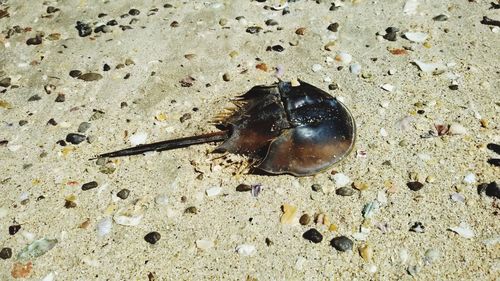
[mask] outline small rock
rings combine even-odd
[[[273,26],[278,25],[278,22],[277,21],[272,19],[269,19],[265,21],[265,24],[268,26]]]
[[[322,68],[323,67],[319,64],[315,64],[311,66],[313,67],[311,68],[313,72],[317,72],[321,70]]]
[[[231,80],[231,78],[229,74],[228,73],[224,73],[222,77],[223,80],[227,82]]]
[[[262,29],[261,27],[257,26],[250,26],[252,27],[248,27],[246,30],[246,32],[251,34],[255,34],[259,33]]]
[[[6,88],[10,86],[11,84],[11,78],[9,77],[7,77],[0,80],[0,87],[2,87]]]
[[[330,24],[327,28],[328,30],[333,32],[337,32],[339,27],[339,25],[337,22],[335,23]]]
[[[159,241],[161,237],[160,233],[154,231],[145,235],[144,238],[145,241],[151,244],[155,244]]]
[[[116,195],[118,195],[116,196],[124,200],[127,199],[130,193],[130,190],[126,189],[124,189],[120,190]]]
[[[463,222],[461,222],[459,226],[449,228],[449,230],[450,230],[456,233],[465,238],[473,238],[475,235],[474,231],[471,228],[467,223]]]
[[[222,192],[222,188],[217,186],[216,187],[212,187],[207,189],[206,191],[206,195],[209,197],[213,197],[221,193]]]
[[[247,192],[252,190],[252,189],[251,185],[243,184],[241,184],[237,186],[236,189],[237,192]]]
[[[70,76],[74,78],[77,78],[82,75],[82,71],[78,70],[71,70],[69,73]]]
[[[107,235],[111,232],[112,226],[112,218],[110,217],[105,217],[98,222],[96,228],[98,235],[102,237]]]
[[[303,238],[310,241],[314,243],[318,243],[322,241],[323,239],[323,237],[321,233],[315,229],[313,228],[310,229],[303,233]]]
[[[46,10],[47,13],[49,14],[54,13],[60,10],[60,9],[57,8],[52,6],[48,6]]]
[[[351,184],[351,179],[346,175],[342,173],[336,173],[336,174],[331,177],[331,178],[334,182],[337,187],[342,187],[347,186],[350,182]]]
[[[12,257],[12,249],[7,247],[4,247],[4,249],[3,247],[1,251],[0,249],[0,258],[4,260],[8,259]]]
[[[352,250],[353,245],[353,241],[347,237],[345,236],[340,236],[332,239],[330,243],[332,247],[333,247],[337,250],[343,252],[350,250]]]
[[[187,208],[186,208],[184,212],[184,213],[191,214],[197,214],[198,212],[197,208],[195,206],[191,206]]]
[[[306,29],[307,28],[301,27],[299,28],[294,32],[298,35],[305,35]]]
[[[393,42],[397,40],[397,34],[396,32],[392,32],[390,33],[385,33],[387,34],[383,35],[383,38],[389,41],[393,41]]]
[[[21,225],[15,224],[17,225],[13,225],[9,226],[8,230],[10,235],[14,235],[21,229]]]
[[[313,184],[311,187],[312,190],[316,192],[321,192],[323,190],[321,185],[319,184]]]
[[[235,249],[237,253],[243,256],[249,256],[253,254],[256,250],[256,247],[253,245],[248,244],[244,244],[237,246],[236,249]]]
[[[80,133],[84,133],[90,128],[91,124],[88,122],[81,122],[79,126],[77,131]]]
[[[495,197],[498,199],[500,199],[500,188],[496,182],[495,181],[493,182],[487,183],[483,183],[478,186],[477,191],[478,189],[478,194],[483,194],[483,193],[490,197]]]
[[[416,222],[410,227],[410,231],[412,232],[419,233],[423,233],[425,232],[425,228],[423,224],[420,222]]]
[[[309,224],[311,220],[311,216],[307,214],[303,214],[299,219],[299,223],[302,225],[307,225]]]
[[[417,181],[412,181],[414,182],[408,182],[407,185],[408,186],[410,190],[414,191],[418,191],[423,188],[424,184],[421,183]]]
[[[394,91],[395,88],[396,87],[390,84],[384,84],[380,86],[382,87],[381,88],[386,91],[390,92]]]
[[[73,133],[71,133],[66,136],[66,141],[71,143],[77,145],[86,140],[86,136],[84,135]]]
[[[103,76],[101,74],[95,73],[86,73],[79,76],[78,75],[78,79],[88,82],[91,81],[97,81],[101,79],[102,79]]]
[[[33,38],[29,38],[26,42],[27,45],[40,45],[42,42],[42,37],[38,35]]]
[[[297,209],[297,207],[288,204],[284,204],[282,207],[282,210],[283,214],[281,215],[280,222],[283,224],[290,224],[292,223],[296,213]]]
[[[272,50],[278,52],[282,52],[284,51],[284,47],[283,47],[280,45],[275,45],[271,47]]]
[[[476,182],[476,177],[474,173],[470,173],[468,174],[464,177],[463,182],[466,184],[472,184]]]
[[[357,63],[353,63],[355,64],[350,65],[350,72],[356,75],[359,75],[361,73],[361,69],[362,69],[361,65]]]
[[[78,21],[76,23],[75,29],[76,28],[80,37],[84,37],[88,36],[92,33],[92,29],[90,25],[89,24]]]
[[[443,14],[441,14],[432,18],[434,19],[432,20],[437,21],[444,21],[448,20],[448,16]]]
[[[41,100],[41,97],[38,95],[36,94],[32,96],[27,100],[30,101],[36,101]]]
[[[58,94],[55,100],[53,101],[58,102],[65,102],[65,94],[61,93],[58,93]]]
[[[200,239],[202,240],[198,240],[194,243],[196,243],[196,247],[201,250],[207,250],[213,247],[214,245],[214,243],[212,241],[204,239]]]
[[[351,55],[348,53],[341,51],[335,56],[335,60],[337,60],[337,61],[347,65],[352,61],[352,55]]]
[[[86,191],[97,187],[98,185],[99,184],[95,181],[91,181],[91,182],[86,183],[82,185],[81,189],[84,191]]]
[[[353,188],[344,186],[344,187],[339,188],[334,192],[338,195],[343,196],[350,196],[354,195],[354,190]]]
[[[426,42],[424,41],[428,38],[428,34],[423,32],[405,32],[404,35],[405,38],[412,42],[421,43]]]
[[[134,9],[130,9],[128,13],[130,15],[135,16],[140,14],[140,11],[138,9],[132,8]]]

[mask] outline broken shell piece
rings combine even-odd
[[[390,84],[384,84],[380,86],[383,90],[390,92],[394,91],[395,88],[396,87]]]
[[[346,175],[342,173],[337,173],[331,177],[331,179],[336,183],[334,184],[338,187],[342,187],[346,186],[351,183],[351,179]]]
[[[448,133],[452,135],[462,135],[467,134],[467,129],[460,124],[456,123],[452,123],[449,128]]]
[[[403,8],[403,13],[406,15],[415,15],[417,12],[417,8],[419,4],[418,0],[407,0]]]
[[[198,240],[194,243],[196,243],[196,247],[201,250],[207,250],[213,247],[214,245],[214,243],[212,241],[204,239],[200,239],[202,240]]]
[[[215,187],[208,188],[206,191],[206,195],[209,197],[212,197],[217,195],[221,193],[222,189],[223,188],[219,187],[215,186]]]
[[[335,56],[335,60],[336,60],[344,64],[349,64],[352,60],[352,56],[349,54],[345,52],[341,51]]]
[[[57,244],[58,240],[56,239],[49,239],[43,238],[33,242],[21,250],[17,257],[20,260],[29,260],[43,255],[50,250]]]
[[[364,260],[364,261],[368,262],[372,260],[373,256],[373,251],[372,247],[368,244],[361,245],[358,249],[360,255]]]
[[[280,219],[280,222],[283,224],[291,224],[295,216],[297,209],[297,207],[288,204],[284,204],[282,207],[283,214],[282,215]]]
[[[137,200],[133,205],[129,206],[126,208],[120,209],[113,217],[114,221],[118,224],[126,226],[135,226],[139,225],[142,220],[144,211],[143,208],[142,200]]]
[[[243,256],[249,256],[253,254],[256,250],[256,248],[254,245],[246,244],[241,244],[243,245],[238,245],[235,250],[236,250],[237,253]]]
[[[405,38],[412,42],[423,43],[428,38],[428,34],[423,32],[408,32],[404,33]]]
[[[465,238],[471,238],[475,236],[474,232],[467,223],[463,222],[461,222],[459,226],[449,228],[449,230],[450,230],[456,233]]]
[[[131,145],[135,146],[141,144],[145,144],[148,136],[147,133],[143,132],[139,132],[137,133],[136,133],[131,136],[130,136],[129,140],[131,144]]]
[[[413,63],[414,63],[418,66],[421,71],[425,72],[429,72],[438,73],[443,71],[446,70],[446,66],[442,63],[426,63],[418,60],[414,60]]]
[[[105,217],[99,221],[96,227],[97,231],[99,236],[104,236],[108,235],[111,231],[112,227],[112,219],[109,217]]]

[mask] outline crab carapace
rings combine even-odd
[[[299,80],[298,83],[285,82],[281,81],[270,86],[256,86],[234,100],[236,107],[230,114],[224,115],[216,121],[216,126],[220,131],[206,134],[141,145],[113,152],[102,154],[96,157],[119,157],[140,154],[150,151],[164,151],[209,142],[222,142],[213,152],[221,153],[226,152],[245,155],[254,160],[253,168],[272,174],[291,174],[297,176],[307,176],[316,174],[345,158],[353,148],[356,136],[356,126],[352,115],[345,105],[319,88]]]

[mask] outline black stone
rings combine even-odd
[[[59,144],[59,145],[64,147],[65,146],[68,144],[63,140],[59,140],[55,143],[58,144]]]
[[[0,258],[4,260],[8,259],[12,257],[12,249],[7,247],[5,247],[0,250]]]
[[[116,195],[118,195],[116,196],[124,200],[127,199],[130,193],[130,190],[126,189],[124,189],[120,190]]]
[[[107,14],[105,13],[99,13],[98,16],[98,18],[101,18],[107,16]]]
[[[173,6],[173,5],[166,3],[168,4],[164,4],[163,7],[166,8],[172,8]]]
[[[107,26],[105,25],[101,25],[99,26],[94,29],[94,33],[98,33],[101,32],[105,33],[104,30],[104,28]]]
[[[137,9],[130,9],[128,13],[129,13],[129,15],[135,16],[140,14],[140,11]]]
[[[311,187],[313,191],[318,192],[322,191],[322,186],[319,184],[313,184]]]
[[[395,27],[389,27],[385,29],[386,33],[396,33],[400,31],[399,28]]]
[[[259,33],[262,29],[261,27],[257,26],[251,26],[252,27],[248,27],[246,30],[247,33],[254,34]]]
[[[49,14],[54,13],[60,10],[60,9],[57,8],[52,6],[48,6],[46,10],[47,13]]]
[[[58,124],[56,120],[55,122],[55,119],[52,118],[48,120],[47,124],[54,126],[56,126]]]
[[[27,45],[38,45],[42,43],[42,37],[38,35],[33,38],[29,38],[26,42]]]
[[[273,51],[279,52],[283,52],[284,51],[284,47],[283,47],[280,45],[275,45],[271,47]]]
[[[333,32],[337,32],[339,27],[339,25],[336,21],[336,23],[333,23],[328,26],[327,29]]]
[[[302,237],[305,239],[310,241],[314,243],[318,243],[322,241],[323,239],[323,237],[321,233],[315,229],[313,228],[310,229],[303,233]]]
[[[394,33],[388,33],[383,36],[383,38],[389,41],[396,41],[397,39],[397,33],[393,32]]]
[[[154,231],[149,233],[144,237],[144,239],[145,241],[151,244],[155,244],[156,243],[160,240],[161,236],[159,232]]]
[[[9,77],[7,77],[0,80],[0,86],[6,88],[10,86],[11,84],[11,78]]]
[[[86,140],[86,136],[84,135],[72,133],[71,133],[66,136],[66,141],[73,144],[77,145]]]
[[[86,191],[97,187],[98,185],[99,184],[95,181],[91,181],[91,182],[86,183],[82,185],[81,189],[84,191]]]
[[[77,78],[82,75],[82,71],[78,70],[71,70],[69,73],[70,76],[74,78]]]
[[[347,237],[345,236],[340,236],[332,239],[330,243],[332,247],[333,247],[337,250],[343,252],[350,250],[352,250],[353,245],[353,241]]]
[[[416,222],[410,227],[410,231],[413,232],[420,233],[424,233],[425,231],[425,226],[420,222]]]
[[[108,21],[106,24],[109,26],[114,26],[118,25],[118,22],[117,21],[113,19],[113,20]]]
[[[56,98],[55,101],[56,102],[64,102],[65,100],[65,94],[61,93],[59,93]]]
[[[103,71],[109,71],[111,68],[108,64],[104,64],[103,67]]]
[[[26,120],[21,120],[18,122],[19,126],[23,126],[27,124],[29,122]]]
[[[36,101],[41,100],[41,97],[38,95],[36,94],[32,96],[27,100],[30,101]]]
[[[432,20],[437,21],[446,21],[448,18],[449,17],[443,14],[441,14],[432,18],[434,19]]]
[[[478,186],[478,193],[481,194],[483,193],[490,197],[495,197],[498,199],[500,199],[500,189],[497,183],[495,181],[493,182],[487,183],[483,183]]]
[[[354,193],[354,189],[350,187],[342,187],[340,188],[339,188],[335,191],[337,195],[344,196],[352,196]]]
[[[450,85],[449,88],[451,90],[458,90],[459,86],[458,88],[458,85],[452,84],[454,85]]]
[[[272,19],[269,19],[265,21],[265,24],[268,26],[273,26],[278,25],[278,22],[277,21]]]
[[[14,235],[21,229],[21,225],[15,224],[17,225],[13,225],[9,226],[9,229],[8,230],[10,235]]]
[[[92,29],[90,25],[89,24],[78,21],[76,23],[75,29],[76,28],[80,37],[85,37],[91,35],[92,31]]]
[[[252,190],[250,189],[252,189],[250,185],[245,184],[241,184],[237,186],[236,189],[237,192],[247,192]]]
[[[424,185],[421,183],[417,181],[413,181],[415,182],[408,182],[407,185],[410,190],[414,191],[418,191],[423,188]]]

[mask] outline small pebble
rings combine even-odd
[[[396,87],[390,84],[384,84],[380,86],[382,87],[381,88],[386,91],[390,92],[394,91],[395,88]]]
[[[319,184],[313,184],[311,187],[312,190],[316,192],[321,192],[322,190],[322,186]]]
[[[265,21],[265,24],[268,26],[273,26],[278,25],[278,22],[277,21],[272,19],[269,19]]]
[[[10,235],[14,235],[21,229],[21,225],[15,224],[17,225],[13,225],[9,226],[8,230]]]
[[[91,181],[91,182],[86,183],[82,185],[81,189],[84,191],[86,191],[97,187],[98,185],[99,184],[95,181]]]
[[[414,182],[408,182],[407,185],[408,186],[410,190],[414,191],[418,191],[423,188],[424,185],[421,183],[417,181],[412,181]]]
[[[278,52],[282,52],[284,51],[284,47],[283,47],[280,45],[275,45],[271,47],[272,50]]]
[[[42,37],[38,35],[32,38],[29,38],[26,42],[27,45],[40,45],[42,42]]]
[[[480,195],[484,193],[487,196],[491,197],[495,197],[498,199],[500,199],[500,188],[496,182],[494,180],[493,182],[487,183],[483,183],[478,186],[477,190]]]
[[[314,243],[318,243],[322,241],[323,239],[323,235],[317,230],[313,228],[310,229],[303,233],[303,238],[310,241]]]
[[[54,13],[60,10],[60,9],[57,8],[52,6],[48,6],[46,10],[47,13],[49,14]]]
[[[90,128],[91,124],[88,122],[81,122],[79,126],[77,131],[80,133],[84,133]]]
[[[458,90],[459,86],[458,88],[458,85],[454,84],[452,85],[450,85],[449,88],[451,90]]]
[[[55,100],[53,101],[57,102],[61,103],[59,102],[65,102],[65,94],[61,93],[58,93],[58,94]]]
[[[323,67],[319,64],[315,64],[311,66],[313,67],[311,68],[313,72],[317,72],[321,70],[322,68]]]
[[[209,188],[206,190],[206,194],[208,197],[212,197],[217,195],[221,193],[222,192],[222,188],[217,186]]]
[[[151,244],[155,244],[159,241],[161,237],[160,233],[154,231],[145,235],[144,238],[145,241]]]
[[[306,29],[307,28],[301,27],[299,28],[294,32],[298,35],[305,35]]]
[[[86,136],[84,135],[73,133],[71,133],[66,136],[66,141],[73,144],[77,145],[86,140]]]
[[[472,184],[476,182],[476,178],[475,174],[471,173],[468,174],[464,177],[463,182],[466,184]]]
[[[102,79],[103,76],[101,74],[95,73],[86,73],[79,76],[78,75],[78,79],[89,82],[90,81],[97,81],[101,79]]]
[[[346,175],[342,173],[337,173],[331,177],[337,187],[343,187],[351,183],[351,179]]]
[[[246,32],[251,34],[255,34],[259,33],[262,29],[261,27],[257,26],[250,26],[252,27],[248,27],[246,30]]]
[[[7,247],[5,247],[0,250],[0,258],[4,260],[9,259],[12,257],[12,249]]]
[[[332,247],[333,247],[337,250],[343,252],[350,250],[352,250],[353,245],[353,241],[347,237],[345,236],[340,236],[332,239],[330,243]]]
[[[74,78],[77,78],[82,75],[82,71],[78,70],[71,70],[69,73],[70,76]]]
[[[302,225],[307,225],[309,224],[311,220],[311,216],[307,214],[304,214],[300,217],[299,222]]]
[[[30,101],[36,101],[41,100],[41,97],[38,95],[36,94],[32,96],[27,100]]]
[[[389,32],[391,33],[385,33],[387,34],[383,35],[383,38],[389,41],[393,41],[393,42],[397,40],[397,33],[395,32]]]
[[[120,190],[116,195],[118,195],[116,196],[124,200],[127,199],[130,193],[130,190],[126,189],[124,189]]]
[[[441,14],[432,18],[434,19],[432,20],[437,21],[444,21],[448,20],[448,16],[443,14]]]
[[[130,15],[135,16],[140,14],[140,11],[137,9],[130,9],[128,13]]]
[[[256,247],[253,245],[248,244],[244,244],[237,246],[236,249],[235,249],[237,253],[243,256],[249,256],[253,254],[256,250]]]
[[[228,73],[224,73],[222,77],[224,81],[228,82],[229,80],[230,82],[231,78],[229,74]]]
[[[361,73],[361,69],[362,69],[361,65],[357,63],[353,63],[355,64],[350,65],[350,72],[356,75],[359,75]]]
[[[10,86],[11,84],[11,78],[9,77],[7,77],[0,80],[0,87],[2,87],[6,88]]]
[[[355,190],[353,188],[344,186],[344,187],[339,188],[334,192],[338,195],[343,196],[350,196],[354,195]]]
[[[197,214],[198,212],[197,208],[195,206],[191,206],[187,208],[186,208],[184,212],[184,213],[191,214]]]
[[[339,25],[337,22],[335,23],[330,24],[327,28],[328,30],[333,32],[337,32],[339,27]]]
[[[117,21],[113,19],[113,20],[108,21],[106,24],[106,25],[110,26],[114,26],[118,25],[118,22]]]
[[[252,189],[251,185],[243,184],[241,184],[237,186],[236,189],[237,192],[247,192],[252,190]]]
[[[473,238],[475,235],[474,231],[471,228],[467,223],[463,222],[461,222],[459,226],[449,228],[449,230],[450,230],[465,238],[470,239],[468,238]]]
[[[89,36],[92,32],[92,27],[88,24],[78,21],[76,23],[75,29],[76,28],[80,37],[84,37]]]

